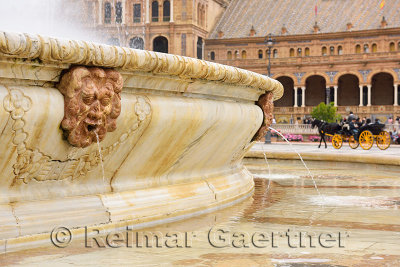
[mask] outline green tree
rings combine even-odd
[[[340,121],[342,117],[340,116],[342,115],[337,114],[337,109],[334,105],[334,102],[331,102],[331,103],[327,105],[323,102],[321,102],[318,106],[314,107],[311,113],[312,117],[316,119],[331,123],[332,122]]]

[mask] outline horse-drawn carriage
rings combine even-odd
[[[324,141],[326,147],[325,135],[332,137],[332,145],[335,149],[339,149],[343,146],[343,141],[347,141],[352,149],[356,149],[359,145],[365,150],[369,150],[373,145],[375,139],[377,145],[379,149],[384,150],[390,147],[391,139],[389,133],[383,130],[385,126],[384,124],[377,123],[365,125],[361,127],[357,132],[351,131],[348,125],[340,125],[336,123],[328,123],[317,120],[314,120],[312,125],[313,129],[317,125],[321,138],[319,147],[321,146],[321,142]]]

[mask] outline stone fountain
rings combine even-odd
[[[273,100],[279,99],[283,92],[282,84],[272,79],[249,71],[191,58],[80,41],[67,40],[27,34],[0,32],[0,125],[1,131],[0,174],[0,247],[7,246],[7,250],[49,242],[48,234],[54,227],[62,225],[81,235],[85,226],[103,225],[103,227],[116,228],[131,225],[145,226],[193,216],[235,203],[249,196],[254,188],[253,177],[242,164],[242,158],[253,142],[264,135],[266,127],[271,123]]]

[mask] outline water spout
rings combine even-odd
[[[269,129],[274,131],[284,139],[290,146],[293,150],[299,157],[305,168],[307,169],[308,173],[312,179],[313,183],[315,188],[318,193],[318,194],[321,198],[322,196],[320,193],[316,183],[314,177],[311,172],[310,170],[304,161],[301,155],[300,154],[292,145],[280,132],[275,129],[271,127],[269,127]]]
[[[100,144],[99,137],[96,131],[94,131],[95,134],[97,139],[97,143],[98,149],[100,160],[102,171],[103,183],[105,186],[105,175],[103,162],[101,150]]]

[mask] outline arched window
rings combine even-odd
[[[375,44],[372,44],[372,52],[375,53],[377,52],[377,44],[373,43]]]
[[[244,50],[243,49],[242,53],[241,57],[242,55],[242,59],[246,59],[247,55],[246,51]]]
[[[117,2],[115,6],[115,12],[116,18],[115,16],[116,23],[122,23],[122,4],[121,2]]]
[[[210,55],[210,59],[213,60],[215,60],[215,52],[213,51],[211,51]]]
[[[158,22],[159,18],[157,17],[159,17],[158,2],[159,1],[153,1],[152,4],[152,21],[154,22]]]
[[[337,51],[338,55],[342,55],[343,54],[343,50],[342,46],[338,46]]]
[[[170,1],[166,0],[165,2],[164,0],[163,7],[163,21],[170,21]]]
[[[197,24],[200,25],[201,23],[201,5],[199,2],[197,9]]]
[[[108,24],[111,23],[111,4],[109,2],[105,2],[104,9],[104,23]]]
[[[289,54],[290,57],[294,57],[295,53],[293,48],[291,48]]]
[[[239,55],[239,51],[237,49],[234,54],[234,59],[237,59]]]
[[[263,58],[263,51],[262,50],[258,50],[258,58],[261,59]]]
[[[355,53],[357,54],[361,53],[361,46],[360,45],[356,45],[355,49]]]
[[[227,59],[230,60],[232,59],[232,53],[233,52],[229,51],[227,53]]]
[[[393,42],[391,42],[389,46],[389,50],[390,52],[394,52],[395,50],[395,43]]]
[[[186,56],[186,33],[182,33],[181,36],[181,54],[182,56]]]
[[[330,49],[330,55],[334,55],[334,52],[335,50],[333,46],[332,46],[328,49]]]
[[[138,4],[134,4],[133,7],[133,22],[135,23],[139,23],[141,20],[141,5],[140,3]]]
[[[143,50],[144,48],[144,40],[142,38],[138,37],[134,37],[129,40],[129,46],[130,48],[139,49]]]
[[[168,53],[168,39],[162,36],[158,36],[160,37],[156,37],[153,41],[153,51],[157,52]]]
[[[302,50],[303,49],[299,48],[297,50],[297,56],[300,57],[302,56]]]
[[[203,39],[200,37],[198,37],[197,44],[197,58],[199,59],[203,59]]]
[[[363,49],[364,53],[369,53],[369,45],[368,44],[364,44]]]
[[[310,56],[310,50],[307,46],[305,49],[305,56]]]
[[[273,51],[273,58],[278,58],[278,51],[279,50],[275,49]]]
[[[202,9],[202,24],[203,28],[206,24],[205,22],[206,18],[206,9],[203,4]]]
[[[324,47],[322,47],[322,56],[326,56],[327,54],[327,49],[324,45]]]

